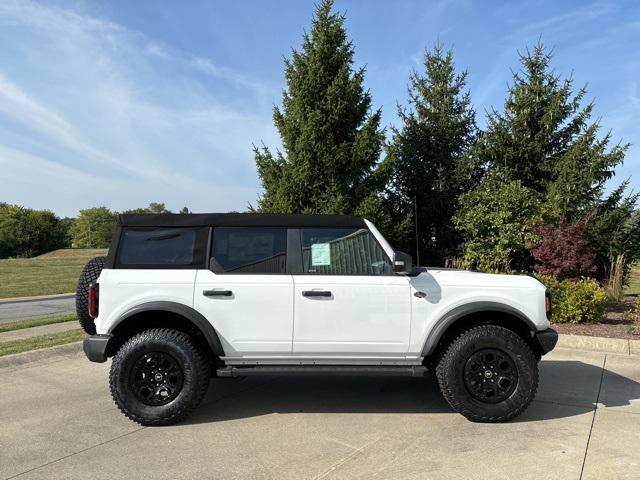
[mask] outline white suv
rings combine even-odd
[[[413,267],[410,255],[395,251],[367,219],[349,216],[239,214],[121,215],[108,256],[94,259],[84,269],[78,284],[77,306],[81,324],[91,334],[83,344],[88,359],[100,363],[113,356],[109,385],[116,404],[128,418],[145,425],[165,425],[184,419],[202,400],[211,377],[300,374],[395,375],[422,376],[434,370],[444,396],[452,408],[472,421],[495,422],[509,420],[525,410],[535,396],[538,380],[537,360],[555,346],[557,333],[548,327],[551,307],[546,288],[532,277]]]

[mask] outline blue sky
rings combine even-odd
[[[170,1],[58,1],[38,2],[3,0],[0,4],[0,200],[53,211],[60,215],[73,216],[83,207],[105,205],[118,211],[162,200],[174,211],[186,205],[194,211],[242,210],[257,198],[260,190],[252,153],[252,144],[280,145],[271,117],[273,104],[279,104],[283,80],[283,57],[300,45],[302,32],[311,24],[313,1]],[[518,53],[541,37],[555,52],[554,67],[563,75],[573,74],[577,86],[588,82],[589,100],[593,99],[604,131],[612,129],[614,140],[633,144],[615,182],[631,176],[632,187],[640,191],[640,9],[635,1],[606,2],[564,1],[499,2],[495,1],[336,1],[336,9],[347,12],[347,28],[356,50],[356,64],[367,66],[366,85],[372,93],[375,107],[382,107],[384,126],[397,124],[396,104],[406,102],[406,80],[411,70],[420,67],[423,50],[438,41],[453,48],[457,66],[469,70],[469,88],[482,126],[486,109],[501,108],[512,70],[518,68]]]

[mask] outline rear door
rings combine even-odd
[[[291,275],[286,272],[287,229],[278,227],[214,227],[213,231],[209,269],[199,270],[196,279],[194,295],[194,307],[210,321],[218,333],[227,357],[260,356],[278,356],[291,355],[293,322],[293,283]]]
[[[391,260],[367,228],[303,228],[299,230],[302,250],[302,273],[294,275],[294,323],[293,354],[328,356],[363,356],[370,357],[405,356],[409,347],[411,306],[409,279],[405,276],[395,275],[392,271]]]

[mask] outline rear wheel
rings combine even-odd
[[[534,398],[538,383],[538,365],[533,351],[521,337],[512,331],[502,327],[491,325],[483,325],[465,331],[455,338],[440,359],[436,369],[436,375],[443,395],[454,410],[474,422],[502,422],[512,419],[524,411]]]
[[[113,398],[120,410],[130,419],[143,425],[167,425],[179,422],[189,415],[200,403],[206,392],[209,382],[209,371],[204,353],[186,333],[169,329],[152,329],[140,333],[130,339],[122,346],[113,359],[110,376],[110,387]]]
[[[89,299],[89,288],[91,284],[95,283],[104,267],[107,257],[101,256],[92,259],[85,265],[79,277],[77,287],[75,300],[76,304],[76,313],[80,324],[87,334],[92,335],[96,334],[96,327],[94,321],[89,315],[88,309]]]

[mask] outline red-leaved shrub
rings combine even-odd
[[[529,250],[535,262],[533,267],[535,271],[545,275],[553,275],[560,279],[577,279],[590,276],[597,271],[594,262],[594,254],[590,245],[587,231],[590,217],[586,216],[570,224],[563,219],[555,224],[544,224],[534,227],[534,232],[541,240],[539,244]]]

